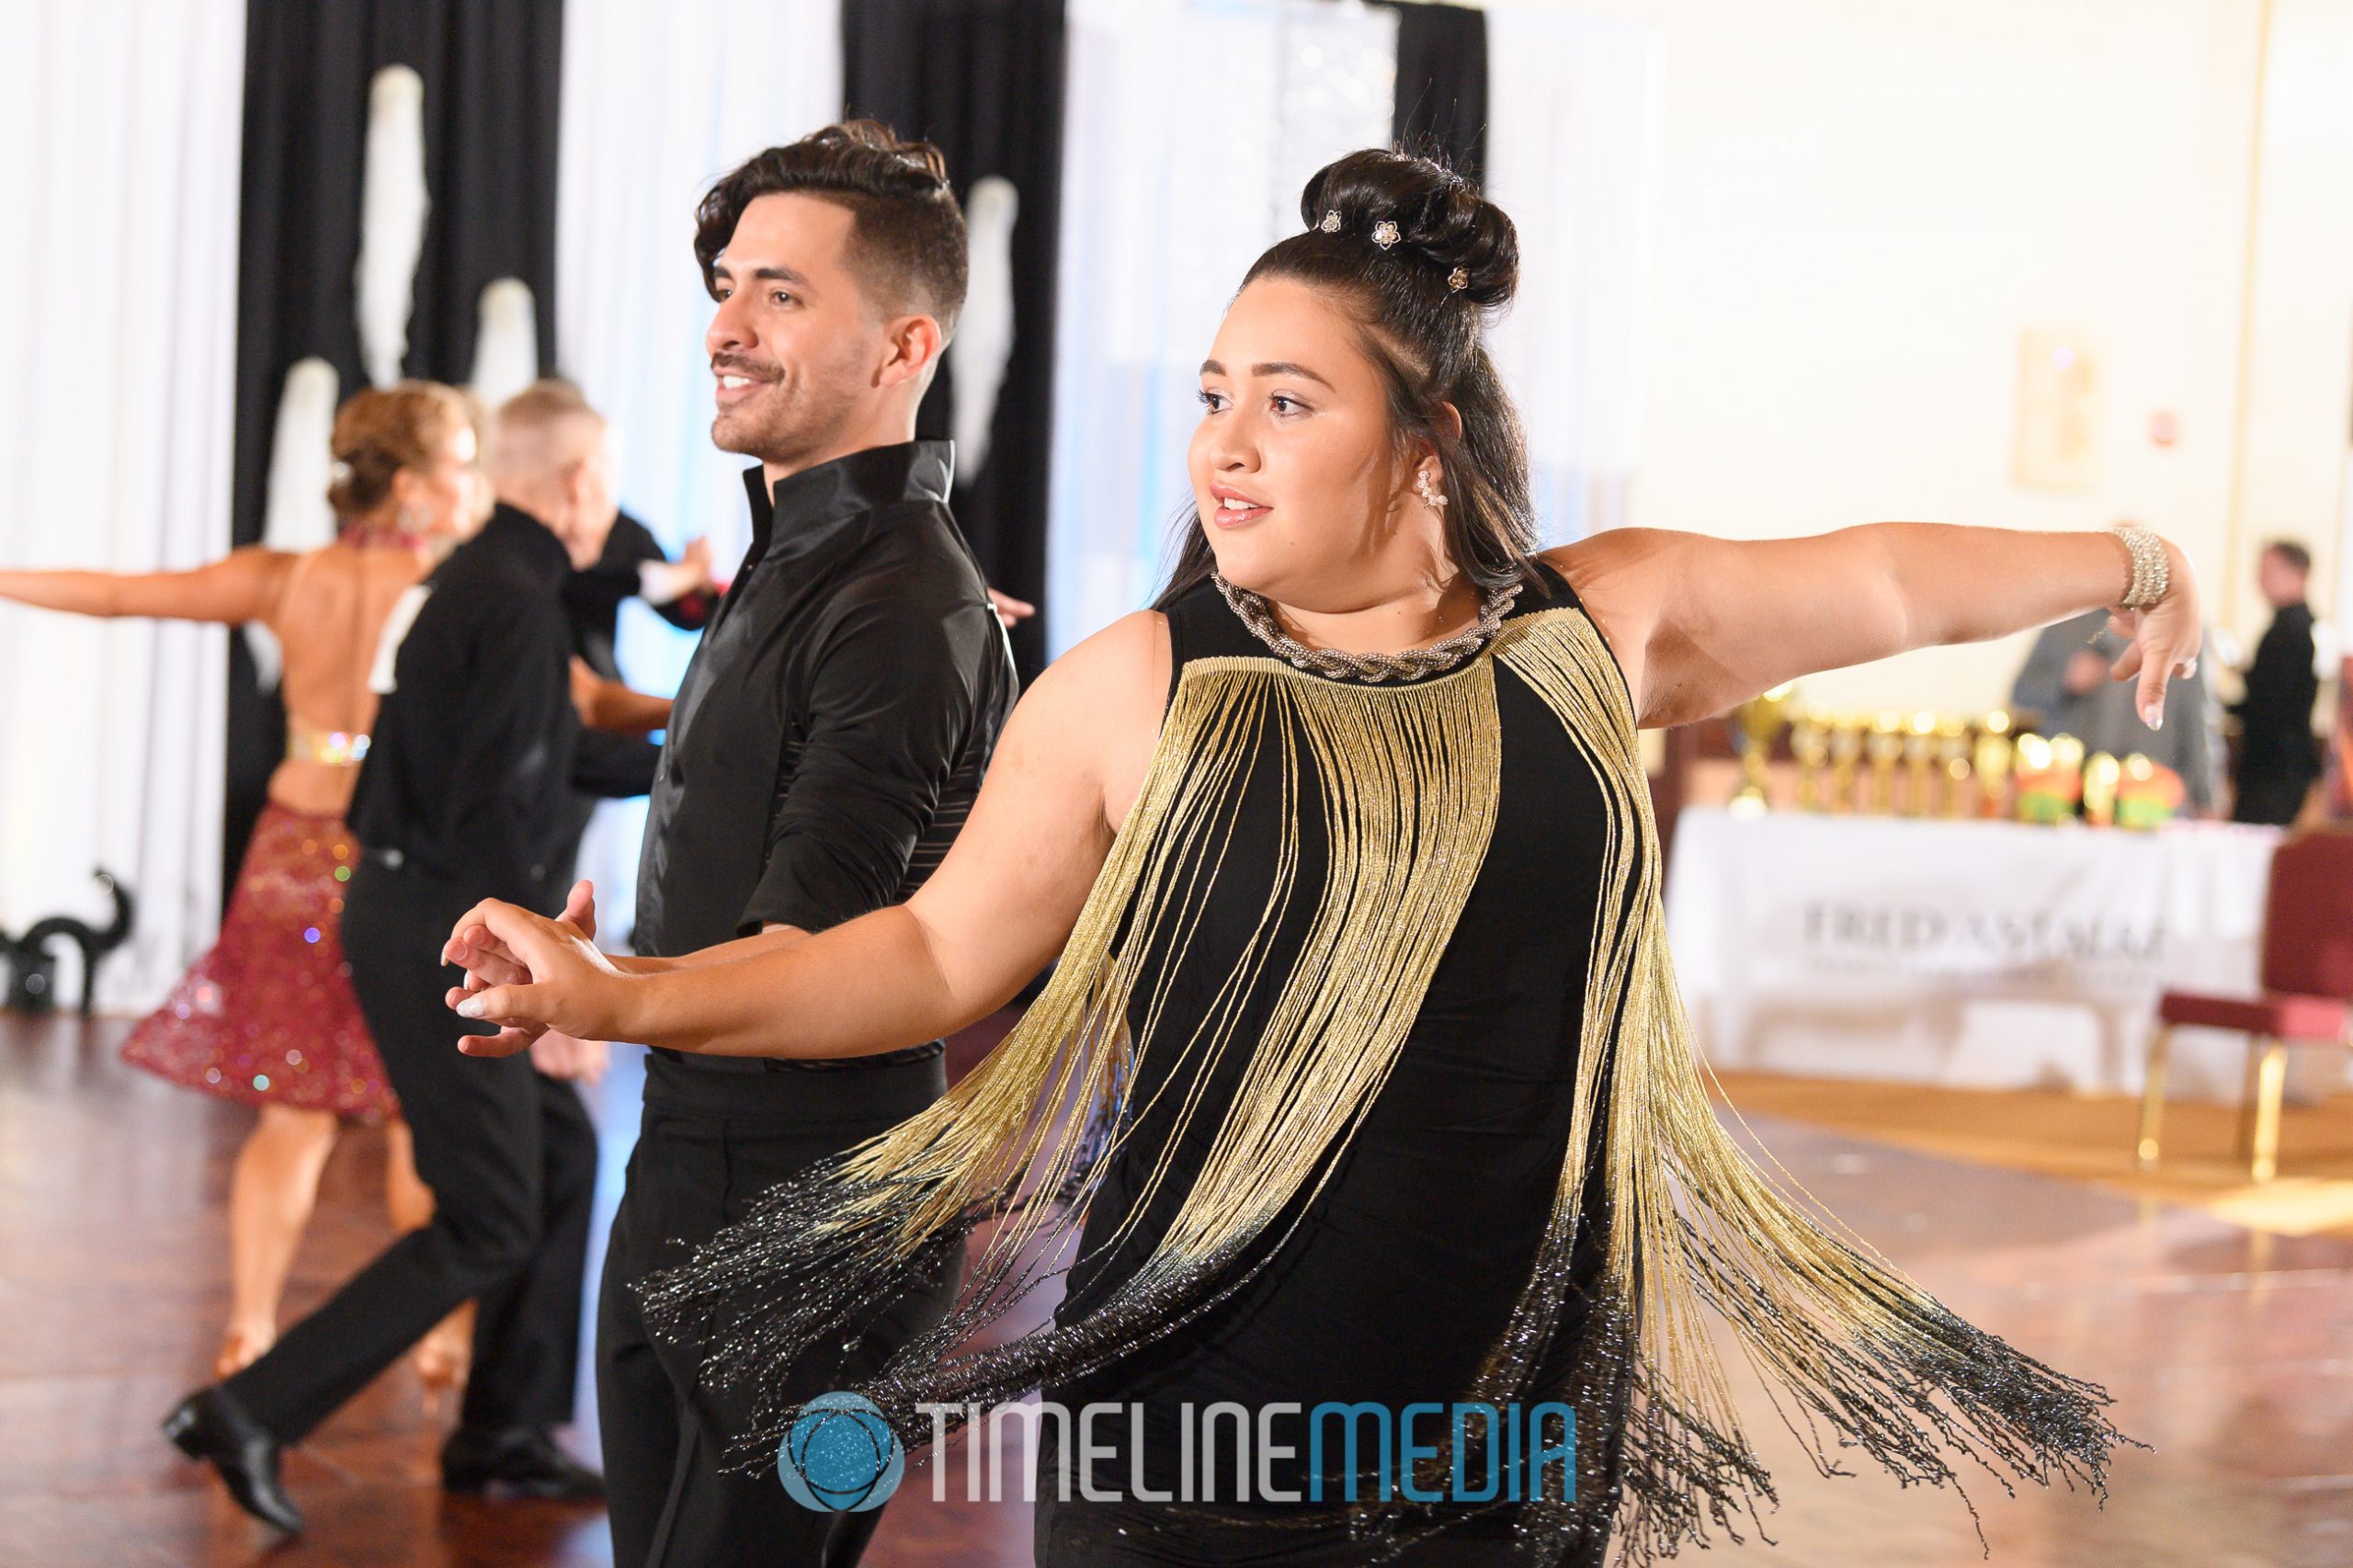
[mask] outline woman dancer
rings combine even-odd
[[[415,1229],[431,1217],[432,1193],[417,1177],[396,1104],[345,974],[337,915],[359,851],[342,824],[376,705],[368,676],[388,618],[442,551],[476,525],[488,504],[469,404],[458,391],[433,382],[360,392],[339,409],[331,438],[337,473],[328,497],[341,526],[335,543],[301,555],[250,546],[202,568],[175,573],[0,572],[0,597],[65,612],[267,625],[283,647],[288,741],[241,868],[218,940],[124,1045],[125,1060],[196,1090],[258,1107],[259,1119],[236,1157],[231,1187],[232,1312],[214,1368],[223,1377],[249,1363],[275,1340],[279,1297],[342,1118],[388,1125],[387,1209],[395,1230]],[[420,1346],[415,1365],[431,1391],[463,1379],[470,1327],[460,1314]]]
[[[1636,730],[1710,715],[1785,679],[1932,643],[1985,639],[2120,600],[2144,712],[2197,647],[2196,591],[2180,552],[2153,538],[1890,523],[1759,543],[1629,528],[1538,555],[1518,426],[1480,340],[1482,315],[1514,291],[1517,242],[1505,214],[1429,163],[1369,151],[1327,166],[1305,190],[1306,230],[1259,258],[1216,335],[1189,461],[1199,514],[1168,593],[1064,656],[1025,696],[955,850],[913,900],[755,958],[689,967],[599,956],[576,926],[486,903],[452,932],[471,977],[451,1005],[504,1027],[464,1050],[510,1052],[540,1028],[722,1053],[832,1057],[890,1049],[983,1017],[1051,959],[1054,976],[1006,1041],[931,1109],[767,1197],[748,1218],[645,1289],[654,1321],[702,1342],[710,1376],[761,1379],[992,1215],[958,1312],[858,1392],[913,1445],[956,1415],[1040,1386],[1061,1406],[1126,1404],[1092,1481],[1116,1501],[1073,1501],[1053,1444],[1040,1447],[1040,1562],[1598,1562],[1615,1527],[1626,1561],[1649,1562],[1772,1497],[1697,1309],[1713,1308],[1827,1468],[1836,1437],[1907,1480],[1956,1481],[1955,1450],[2036,1480],[2105,1483],[2108,1396],[1972,1328],[1754,1165],[1711,1115],[1664,942],[1658,855]],[[1424,1419],[1406,1474],[1312,1460],[1303,1405],[1571,1407],[1574,1460],[1504,1494],[1446,1484],[1562,1427]],[[1197,1413],[1229,1401],[1254,1417],[1254,1470],[1175,1501]],[[1075,1229],[1065,1294],[1049,1327],[958,1349],[1037,1279]],[[738,1457],[767,1463],[797,1414],[770,1401]]]

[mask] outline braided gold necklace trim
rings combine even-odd
[[[1297,668],[1328,677],[1410,682],[1452,669],[1492,642],[1523,585],[1517,578],[1492,590],[1483,597],[1478,620],[1466,631],[1427,647],[1393,653],[1354,653],[1306,645],[1283,631],[1264,597],[1233,585],[1214,572],[1211,577],[1230,608],[1256,637]]]

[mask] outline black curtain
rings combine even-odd
[[[1054,609],[1044,600],[1056,274],[1064,93],[1064,19],[1062,0],[844,0],[841,11],[846,97],[850,114],[878,119],[940,148],[960,199],[968,201],[974,181],[995,175],[1011,182],[1018,195],[1017,217],[1012,237],[1014,339],[994,419],[986,464],[975,474],[960,457],[955,515],[992,585],[1039,605],[1040,614],[1013,630],[1013,648],[1025,682],[1044,665],[1044,620]],[[953,389],[943,367],[918,414],[919,434],[945,437],[951,428]]]
[[[471,375],[481,290],[499,278],[517,277],[533,290],[542,369],[552,356],[556,162],[563,0],[252,0],[248,6],[242,189],[233,518],[236,544],[261,539],[274,420],[287,369],[302,358],[318,355],[336,367],[344,397],[366,385],[354,312],[369,93],[379,69],[404,63],[423,79],[426,176],[431,206],[415,281],[404,369],[409,375],[461,383]],[[229,886],[284,744],[282,710],[275,698],[260,691],[242,639],[232,639],[224,887]]]
[[[1483,183],[1488,115],[1486,26],[1483,12],[1466,6],[1388,1],[1400,15],[1392,143],[1407,150],[1438,157],[1476,185]]]

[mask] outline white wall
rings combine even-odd
[[[1575,0],[1578,7],[1652,18],[1665,34],[1666,94],[1643,438],[1632,520],[1746,538],[1806,533],[1868,519],[1916,518],[2074,529],[2132,517],[2180,541],[2233,629],[2250,641],[2264,623],[2250,589],[2219,604],[2229,545],[2236,373],[2261,14],[2259,0]],[[2325,608],[2353,363],[2353,118],[2339,89],[2353,63],[2353,8],[2340,0],[2279,0],[2274,31],[2243,553],[2272,531],[2302,534],[2323,557],[2315,599]],[[2021,489],[2010,477],[2018,336],[2032,325],[2090,330],[2106,345],[2102,477],[2070,495]],[[1981,707],[2005,699],[2024,639],[1916,653],[1805,682],[1813,699],[1858,705]],[[2161,450],[2148,437],[2152,414],[2176,415],[2179,442]]]
[[[2337,613],[2341,634],[2353,606],[2338,587],[2353,562],[2343,537],[2345,458],[2353,414],[2353,5],[2345,0],[2276,0],[2266,90],[2260,209],[2256,230],[2246,475],[2241,510],[2249,551],[2275,533],[2294,535],[2314,548],[2314,608]],[[2236,575],[2234,600],[2244,626],[2258,625],[2260,614],[2250,557]]]

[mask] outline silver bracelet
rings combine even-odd
[[[2143,610],[2153,607],[2164,599],[2169,588],[2169,568],[2161,540],[2150,530],[2132,524],[2118,524],[2110,530],[2126,551],[2131,573],[2126,593],[2116,607],[2124,610]]]

